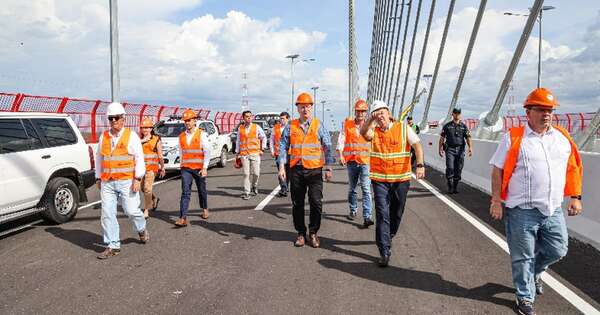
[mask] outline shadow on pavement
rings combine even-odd
[[[91,232],[79,229],[74,229],[70,230],[59,227],[49,227],[44,230],[56,237],[69,242],[81,248],[99,253],[103,251],[105,247],[98,244],[103,244],[102,236]],[[122,244],[139,243],[138,239],[130,238],[121,241]]]
[[[320,259],[318,262],[326,268],[338,270],[364,279],[375,281],[388,285],[405,288],[413,289],[455,297],[471,299],[481,301],[485,301],[508,307],[512,309],[514,305],[514,301],[502,298],[495,297],[496,294],[503,293],[514,293],[513,289],[504,285],[493,283],[487,283],[481,286],[469,289],[460,286],[454,282],[444,280],[439,274],[423,271],[413,270],[390,266],[384,269],[375,267],[371,263],[357,262],[346,262],[330,259]]]

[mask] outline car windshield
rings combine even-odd
[[[159,136],[164,137],[178,137],[181,133],[185,131],[185,125],[182,123],[175,123],[173,124],[162,124],[156,127],[155,131]]]

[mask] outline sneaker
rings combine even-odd
[[[258,190],[257,187],[252,187],[250,193],[251,195],[256,196],[258,194]]]
[[[138,233],[139,237],[141,243],[146,244],[149,240],[149,234],[146,229],[143,231]]]
[[[356,215],[357,217],[356,212],[350,212],[348,216],[347,217],[348,220],[353,221],[356,217]]]
[[[249,198],[251,197],[247,194],[242,194],[242,199],[247,200],[251,199]]]
[[[374,222],[369,218],[365,218],[363,224],[363,228],[368,229],[369,226],[374,225]]]
[[[517,300],[517,304],[516,306],[518,314],[525,315],[535,315],[536,313],[534,308],[534,304],[532,302],[525,300]]]
[[[388,266],[389,264],[390,256],[388,255],[383,255],[385,256],[381,256],[378,261],[378,266],[384,268]]]
[[[103,260],[120,254],[120,249],[118,249],[106,248],[105,251],[104,251],[97,256],[97,258]]]
[[[283,191],[280,190],[278,194],[276,195],[279,197],[287,197],[287,192]]]
[[[536,278],[535,282],[536,294],[539,295],[543,295],[544,293],[543,283],[540,278]]]

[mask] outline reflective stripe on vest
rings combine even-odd
[[[251,154],[260,154],[260,140],[258,136],[257,124],[252,123],[248,132],[247,132],[244,124],[240,125],[239,130],[240,139],[239,150],[239,155],[245,156]]]
[[[401,122],[394,122],[389,130],[383,131],[379,128],[375,128],[375,133],[372,142],[372,149],[370,155],[370,179],[382,182],[400,182],[410,180],[411,176],[410,146],[407,138],[406,125]]]
[[[553,125],[552,127],[562,133],[568,140],[571,146],[571,153],[567,165],[567,170],[564,191],[564,196],[578,196],[582,194],[582,185],[583,167],[579,153],[576,145],[569,134],[567,130],[559,126]],[[503,171],[503,176],[501,190],[501,199],[506,201],[509,183],[517,163],[522,139],[525,131],[525,127],[516,127],[509,130],[511,145],[505,159]]]
[[[371,149],[371,144],[364,139],[359,133],[355,121],[351,119],[347,119],[344,123],[344,146],[342,155],[343,155],[346,162],[353,161],[359,164],[369,164],[369,152]]]
[[[303,168],[312,169],[320,168],[325,164],[322,156],[322,146],[318,134],[320,123],[319,119],[313,118],[311,123],[305,135],[298,119],[293,120],[290,124],[290,144],[288,152],[290,159],[290,168],[301,162]]]
[[[275,157],[279,157],[279,152],[281,136],[283,129],[282,125],[281,125],[278,121],[273,128],[273,135],[274,133],[273,139],[274,143],[273,144],[274,153]]]
[[[179,144],[182,152],[181,161],[181,167],[192,169],[202,169],[204,165],[204,160],[205,156],[202,147],[201,139],[202,131],[200,128],[196,128],[196,130],[193,134],[191,140],[188,146],[187,136],[186,132],[182,132],[179,137]]]
[[[134,156],[129,154],[127,147],[128,147],[131,131],[126,127],[113,151],[111,147],[111,138],[109,131],[105,131],[102,136],[102,145],[100,149],[100,153],[102,157],[101,168],[101,179],[105,181],[112,180],[126,180],[134,178],[135,166]]]
[[[158,136],[152,135],[149,140],[142,143],[143,150],[144,154],[144,158],[146,166],[146,171],[158,172],[159,166],[159,159],[158,150],[157,146],[160,139]]]

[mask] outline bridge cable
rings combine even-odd
[[[394,16],[389,19],[393,19],[392,40],[392,46],[394,46],[394,34],[396,34],[394,53],[394,57],[393,57],[391,73],[392,73],[392,82],[394,75],[399,41],[401,25],[404,9],[404,0],[400,5],[400,0],[397,0],[394,13]],[[387,90],[391,92],[391,83],[390,85],[390,89],[388,90],[389,72],[389,67],[388,67],[384,81],[385,82],[383,99],[385,100],[386,104],[390,104],[389,97],[389,93],[390,92],[386,93]],[[400,13],[400,16],[398,16],[398,6],[402,6]],[[396,33],[396,24],[398,24],[398,30]],[[387,99],[385,95],[388,94]]]
[[[432,0],[430,8],[430,11],[427,25],[422,48],[419,66],[416,78],[416,81],[413,93],[413,101],[416,97],[421,77],[422,69],[426,53],[427,46],[429,37],[431,25],[436,3],[436,0]],[[410,111],[409,115],[413,115],[414,106]]]
[[[394,92],[394,96],[393,103],[392,112],[394,112],[395,107],[397,99],[398,91],[399,84],[401,76],[401,71],[403,60],[406,42],[408,28],[411,14],[412,2],[411,0],[408,5],[408,10],[406,22],[404,30],[401,52],[400,64]],[[400,104],[400,111],[401,113],[402,109],[403,104]]]
[[[412,58],[414,49],[415,41],[420,15],[422,4],[422,0],[419,0],[416,14],[416,18],[415,20],[413,33],[411,41],[411,45],[410,49],[409,58],[407,63],[407,67],[405,79],[405,82],[402,93],[402,104],[404,104],[405,95],[407,86],[407,83],[409,79],[411,64],[412,66]],[[413,96],[412,100],[411,98],[411,103],[415,102],[415,96]],[[413,105],[410,110],[411,113],[414,107]],[[417,82],[418,84],[418,80],[417,78]]]

